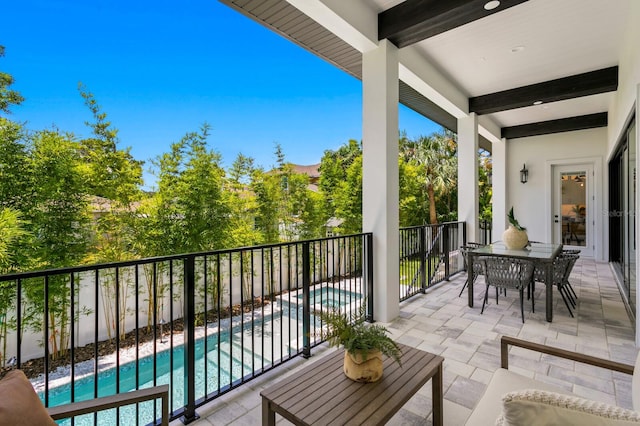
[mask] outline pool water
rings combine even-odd
[[[345,290],[338,289],[330,287],[324,287],[326,288],[317,289],[310,292],[310,305],[315,305],[320,304],[324,307],[331,308],[339,308],[358,301],[363,298],[361,294]],[[300,301],[301,304],[303,299],[303,294],[298,294],[297,297]]]
[[[122,364],[119,368],[120,393],[136,389],[136,373],[141,388],[151,387],[155,384],[171,384],[170,409],[178,409],[184,406],[184,347],[180,345],[171,350],[157,352],[156,357],[148,356],[135,361]],[[207,393],[212,393],[240,379],[252,371],[252,362],[259,366],[269,361],[256,354],[252,360],[250,347],[243,352],[239,343],[229,343],[229,331],[220,334],[220,351],[218,351],[218,334],[207,336],[207,354],[206,358],[207,378]],[[197,398],[205,396],[205,365],[204,346],[205,338],[196,340],[196,360],[195,364],[196,378],[195,390]],[[79,426],[92,425],[117,425],[116,410],[107,410],[98,414],[96,424],[93,414],[76,417],[74,424]],[[116,369],[112,368],[98,373],[98,396],[112,395],[116,393]],[[148,424],[161,416],[161,401],[157,400],[154,416],[154,401],[140,403],[138,415],[139,424]],[[75,381],[75,401],[94,399],[94,376],[92,375]],[[68,384],[49,389],[49,407],[69,403],[71,399],[71,385]],[[120,407],[120,425],[135,424],[136,406]],[[235,332],[240,333],[240,327],[234,327],[234,340],[239,339]],[[64,425],[71,425],[71,420],[57,422]],[[44,395],[40,393],[40,398],[44,401]],[[164,345],[159,343],[158,348]],[[170,359],[173,351],[173,360]],[[233,358],[228,354],[233,353]]]

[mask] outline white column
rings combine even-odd
[[[507,169],[506,165],[507,161],[507,140],[503,138],[500,143],[494,142],[492,145],[492,241],[500,240],[503,232],[506,228],[507,224]]]
[[[362,77],[363,93],[363,232],[373,232],[374,320],[388,322],[399,315],[399,211],[398,130],[398,49],[386,40],[382,40],[377,49],[363,53]]]
[[[478,241],[479,196],[478,177],[478,122],[476,113],[471,113],[469,116],[458,119],[458,221],[466,221],[467,241]]]

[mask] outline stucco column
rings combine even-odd
[[[382,40],[377,49],[363,53],[362,77],[363,95],[363,232],[373,232],[374,320],[388,322],[399,315],[399,224],[398,117],[398,49],[386,40]]]
[[[507,140],[503,138],[500,143],[494,142],[492,145],[492,241],[500,240],[503,233],[507,225],[507,169],[506,163],[507,159]]]
[[[479,194],[478,179],[478,122],[476,113],[471,113],[469,116],[458,119],[458,221],[466,221],[467,241],[478,241]]]

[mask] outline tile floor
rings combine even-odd
[[[499,341],[501,335],[508,335],[632,364],[638,351],[634,343],[634,332],[608,264],[582,258],[576,263],[570,280],[579,297],[574,319],[569,314],[558,292],[554,291],[554,322],[545,322],[544,285],[538,285],[536,291],[536,312],[532,314],[530,303],[525,302],[525,324],[521,322],[518,295],[515,291],[500,297],[498,306],[491,297],[483,315],[479,312],[485,288],[481,277],[474,288],[475,308],[468,308],[466,294],[459,298],[458,294],[466,278],[465,273],[401,304],[399,317],[386,325],[398,342],[444,356],[444,416],[446,425],[463,425],[500,362]],[[631,388],[630,377],[568,362],[514,348],[510,355],[510,368],[528,376],[556,384],[584,397],[631,408]],[[307,360],[299,358],[198,409],[201,419],[191,424],[200,426],[219,425],[256,425],[261,423],[261,390],[295,370],[319,359],[329,349],[324,345],[313,350],[313,356]],[[431,386],[429,381],[390,421],[389,425],[431,425]],[[276,415],[278,425],[289,423]],[[181,421],[174,421],[172,425],[181,425]]]

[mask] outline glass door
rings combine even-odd
[[[637,175],[636,120],[632,119],[619,143],[615,153],[609,164],[609,259],[614,267],[623,297],[633,315],[636,315],[637,280],[636,271],[636,254],[637,250],[636,227],[637,187]]]
[[[554,166],[554,212],[553,235],[554,243],[562,244],[569,249],[580,249],[583,256],[593,256],[593,223],[592,208],[593,166],[589,164]]]

